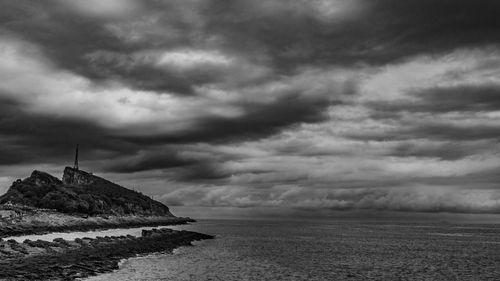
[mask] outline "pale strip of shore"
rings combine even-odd
[[[188,231],[177,231],[166,228],[160,229],[139,229],[147,227],[170,226],[194,222],[194,219],[167,216],[107,215],[90,216],[79,214],[64,214],[56,211],[16,205],[10,205],[3,208],[0,220],[0,280],[72,280],[111,271],[118,268],[118,262],[123,259],[133,257],[139,254],[147,254],[157,252],[170,252],[177,247],[189,245],[194,241],[204,239],[210,239],[214,236]],[[109,229],[110,236],[87,237],[92,235],[87,231],[95,231],[102,232]],[[120,229],[126,229],[136,235],[120,233]],[[85,238],[74,238],[73,235],[84,235]],[[39,239],[40,235],[47,235],[46,239]],[[26,235],[35,235],[30,240]],[[69,239],[60,238],[55,236],[63,236]],[[68,235],[57,235],[64,232]]]
[[[18,236],[3,237],[3,241],[14,240],[19,243],[22,243],[26,240],[36,241],[38,240],[51,242],[55,239],[60,238],[71,241],[80,238],[80,239],[87,238],[95,239],[98,237],[106,237],[104,236],[113,237],[126,236],[141,237],[143,230],[151,230],[157,228],[170,228],[176,226],[168,225],[159,225],[161,226],[149,227],[118,228],[106,229],[102,229],[90,231],[61,232],[54,232],[43,234],[33,234]]]
[[[0,218],[0,238],[12,236],[16,236],[36,234],[42,234],[54,232],[62,232],[89,231],[103,229],[164,226],[183,224],[195,221],[190,218],[167,216],[142,216],[132,215],[122,216],[112,215],[86,216],[75,214],[67,214],[49,210],[29,209],[22,211],[19,215],[14,211],[12,216],[8,218]]]

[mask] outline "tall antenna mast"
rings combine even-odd
[[[74,168],[75,170],[79,170],[78,161],[78,150],[79,146],[77,143],[76,147],[75,160],[74,164]]]

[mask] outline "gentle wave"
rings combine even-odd
[[[117,271],[86,279],[86,281],[103,281],[162,280],[166,281],[209,280],[223,280],[227,281],[246,280],[287,280],[306,281],[341,280],[496,280],[500,278],[500,227],[493,225],[469,226],[460,231],[459,225],[440,225],[416,224],[392,223],[383,225],[349,222],[297,221],[293,222],[275,221],[265,221],[207,220],[191,225],[175,227],[215,235],[216,239],[203,241],[194,247],[181,247],[172,254],[156,254],[124,260]]]

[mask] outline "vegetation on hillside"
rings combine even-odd
[[[155,201],[141,193],[128,189],[101,178],[93,176],[89,174],[92,178],[92,184],[88,185],[82,185],[69,183],[64,183],[58,179],[46,173],[35,171],[30,177],[23,180],[14,182],[6,194],[0,197],[0,204],[10,203],[30,206],[47,209],[53,209],[65,213],[80,213],[90,215],[106,214],[123,215],[171,215],[167,206],[159,202]]]

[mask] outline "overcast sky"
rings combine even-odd
[[[500,0],[268,0],[264,1],[236,0],[180,0],[176,1],[132,0],[0,0],[0,192],[5,191],[16,178],[25,178],[36,168],[60,177],[64,166],[72,165],[75,144],[80,143],[81,168],[148,194],[171,206],[276,208],[319,211],[359,209],[470,212],[500,212]]]

